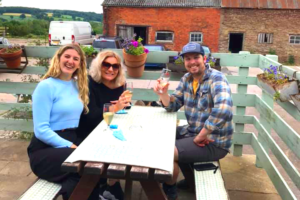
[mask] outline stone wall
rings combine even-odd
[[[289,34],[300,34],[300,10],[275,10],[245,9],[221,9],[221,24],[220,31],[219,52],[228,52],[229,42],[229,33],[244,33],[243,50],[246,51],[250,51],[251,53],[268,54],[271,49],[275,50],[277,55],[279,56],[279,62],[283,63],[288,60],[289,55],[293,55],[297,64],[300,64],[300,44],[297,45],[289,43]],[[258,33],[273,33],[273,44],[262,44],[258,43]]]
[[[218,52],[219,44],[220,11],[220,9],[208,8],[145,8],[123,7],[103,7],[104,21],[103,34],[109,36],[117,36],[117,25],[144,26],[148,26],[148,44],[156,44],[155,39],[155,31],[174,31],[174,39],[173,43],[158,43],[163,45],[170,50],[180,51],[185,44],[189,42],[189,32],[202,32],[203,36],[203,44],[208,45],[212,52]]]

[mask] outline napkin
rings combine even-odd
[[[126,140],[122,132],[122,130],[116,130],[114,131],[113,132],[113,136],[118,139],[122,141],[126,141]]]

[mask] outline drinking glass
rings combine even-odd
[[[107,125],[107,128],[103,131],[106,131],[110,129],[111,128],[109,128],[114,115],[113,106],[113,104],[109,103],[105,103],[103,106],[103,118],[105,121]]]
[[[126,93],[125,96],[127,98],[132,98],[133,92],[133,82],[126,82],[125,85],[124,92],[125,90],[130,91]]]
[[[170,77],[170,72],[172,71],[165,68],[164,67],[161,73],[160,80],[160,85],[162,88],[166,86],[169,81]],[[158,92],[162,93],[163,91],[161,90]]]

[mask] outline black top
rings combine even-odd
[[[123,86],[117,87],[119,88],[111,89],[109,88],[102,83],[98,83],[96,82],[89,75],[89,103],[88,105],[89,111],[86,115],[84,112],[81,115],[79,125],[76,132],[77,132],[78,137],[82,139],[83,140],[92,132],[103,119],[103,105],[106,103],[110,103],[110,101],[118,100],[120,96],[123,92],[124,90]]]

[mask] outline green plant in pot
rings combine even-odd
[[[21,62],[22,49],[21,46],[17,45],[10,45],[0,50],[0,56],[4,61],[6,64],[8,68],[18,68],[20,66]]]
[[[87,68],[88,66],[88,69],[92,61],[97,55],[98,51],[97,51],[92,47],[94,46],[80,46],[86,57]]]
[[[138,40],[134,39],[136,35],[134,35],[133,38],[126,38],[122,44],[123,50],[123,57],[125,65],[127,68],[127,75],[131,77],[138,78],[142,76],[144,71],[146,61],[147,57],[147,53],[149,53],[149,50],[144,47],[142,43],[143,38],[139,37]]]

